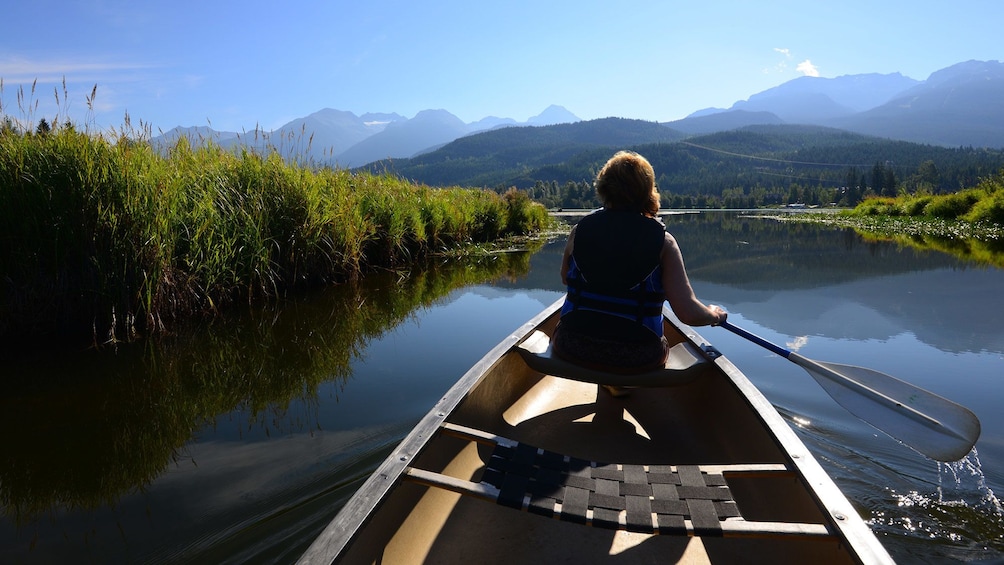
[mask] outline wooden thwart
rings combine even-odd
[[[669,535],[749,537],[797,536],[823,539],[835,536],[825,524],[746,521],[733,500],[727,481],[728,475],[741,475],[745,477],[795,475],[783,464],[682,465],[618,465],[584,461],[551,452],[478,430],[446,423],[441,431],[449,435],[496,446],[479,483],[411,467],[403,473],[406,480],[451,491],[537,514],[596,527]]]

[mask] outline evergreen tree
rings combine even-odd
[[[885,184],[885,166],[880,162],[876,162],[872,169],[872,180],[871,187],[874,192],[879,195],[884,194]]]
[[[859,182],[859,174],[856,168],[850,168],[847,172],[845,178],[845,186],[848,190],[855,187]]]
[[[44,136],[51,132],[51,127],[47,120],[44,117],[40,119],[36,129],[36,134]]]
[[[890,166],[884,169],[883,180],[883,189],[882,194],[885,196],[896,196],[897,192],[897,180],[893,170]]]
[[[919,182],[917,187],[918,189],[932,192],[936,191],[940,184],[941,176],[939,171],[933,160],[926,160],[919,166],[918,171]]]

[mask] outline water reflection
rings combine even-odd
[[[914,334],[920,341],[949,352],[1004,352],[1004,327],[994,315],[978,315],[980,311],[1002,312],[1001,271],[948,255],[862,237],[852,229],[782,221],[742,213],[712,212],[665,215],[666,227],[679,241],[692,282],[702,298],[730,305],[730,309],[783,334],[824,336],[832,339],[887,340],[906,331]],[[544,268],[532,268],[527,276],[511,286],[562,290],[557,275],[562,243],[546,246],[532,260]]]
[[[161,341],[64,356],[37,356],[8,363],[4,371],[8,385],[0,402],[0,423],[9,433],[0,465],[0,498],[6,518],[23,525],[52,512],[114,505],[121,495],[142,489],[179,460],[193,458],[185,443],[219,415],[226,414],[233,424],[216,428],[227,431],[218,440],[251,440],[276,434],[308,431],[319,425],[315,399],[323,386],[336,393],[352,373],[351,362],[361,356],[371,342],[414,314],[415,308],[432,303],[455,289],[497,278],[515,279],[528,272],[530,251],[435,264],[405,272],[384,272],[367,277],[364,284],[346,284],[305,300],[296,299],[181,333]]]
[[[944,255],[925,253],[881,242],[865,240],[851,229],[838,229],[814,224],[789,222],[743,214],[720,213],[674,215],[665,217],[667,228],[680,242],[692,277],[710,282],[753,290],[779,291],[793,289],[810,289],[870,278],[917,271],[963,267],[969,263]]]
[[[1004,238],[988,239],[984,240],[964,237],[951,237],[933,234],[896,234],[876,233],[861,229],[856,231],[861,234],[866,241],[891,242],[925,251],[938,251],[977,264],[1004,268]]]

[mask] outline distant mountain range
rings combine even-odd
[[[564,107],[553,105],[522,123],[509,118],[487,117],[468,125],[445,109],[425,110],[409,119],[396,113],[369,113],[358,116],[351,112],[327,108],[290,122],[273,131],[256,131],[240,133],[216,131],[208,127],[176,127],[151,140],[157,146],[168,146],[184,135],[194,142],[209,140],[225,148],[243,145],[258,149],[275,148],[285,157],[345,168],[351,168],[387,158],[407,158],[434,150],[456,139],[474,133],[503,127],[544,126],[581,121]]]
[[[850,75],[834,78],[800,77],[736,103],[729,109],[706,109],[666,126],[691,134],[706,134],[751,125],[786,123],[832,127],[863,134],[904,141],[952,147],[966,146],[1004,148],[1004,64],[997,61],[967,61],[935,72],[925,81],[913,80],[898,73]]]
[[[645,121],[644,132],[627,133],[626,125],[639,126],[638,120],[594,120],[596,126],[575,131],[572,144],[614,146],[617,136],[669,141],[697,135],[728,131],[748,126],[793,124],[823,126],[866,135],[939,146],[1004,148],[1004,63],[993,61],[968,61],[937,71],[922,82],[897,73],[849,75],[835,78],[801,77],[736,102],[732,107],[700,110],[683,119],[661,124]],[[446,110],[426,110],[409,119],[395,113],[357,115],[346,111],[324,109],[269,132],[219,132],[207,127],[175,128],[151,140],[155,144],[167,146],[183,135],[194,141],[210,139],[225,148],[241,144],[261,149],[271,145],[286,157],[352,169],[380,160],[417,158],[473,134],[497,130],[555,128],[554,137],[569,134],[558,126],[582,121],[563,107],[552,106],[523,123],[507,118],[489,117],[467,124]],[[507,133],[517,144],[525,136]],[[658,126],[666,131],[653,130],[648,126]],[[524,153],[515,147],[512,155]],[[508,159],[501,150],[498,159]]]

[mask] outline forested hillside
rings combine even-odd
[[[449,186],[454,185],[495,187],[501,185],[527,188],[540,178],[532,174],[535,170],[576,160],[577,155],[599,148],[624,147],[680,140],[686,135],[654,122],[616,118],[604,119],[539,127],[505,127],[460,138],[432,152],[409,159],[383,160],[363,167],[374,172],[389,172],[433,186]]]
[[[949,192],[969,187],[1004,167],[1004,150],[965,147],[950,148],[883,139],[818,126],[758,125],[731,131],[687,138],[681,133],[653,123],[618,118],[535,128],[507,128],[462,138],[432,152],[413,159],[378,162],[370,167],[434,186],[483,186],[504,190],[511,186],[530,191],[530,196],[551,207],[596,207],[591,182],[599,167],[617,149],[632,149],[646,156],[655,167],[664,207],[746,207],[798,203],[809,205],[856,204],[866,193],[893,195],[901,191]]]

